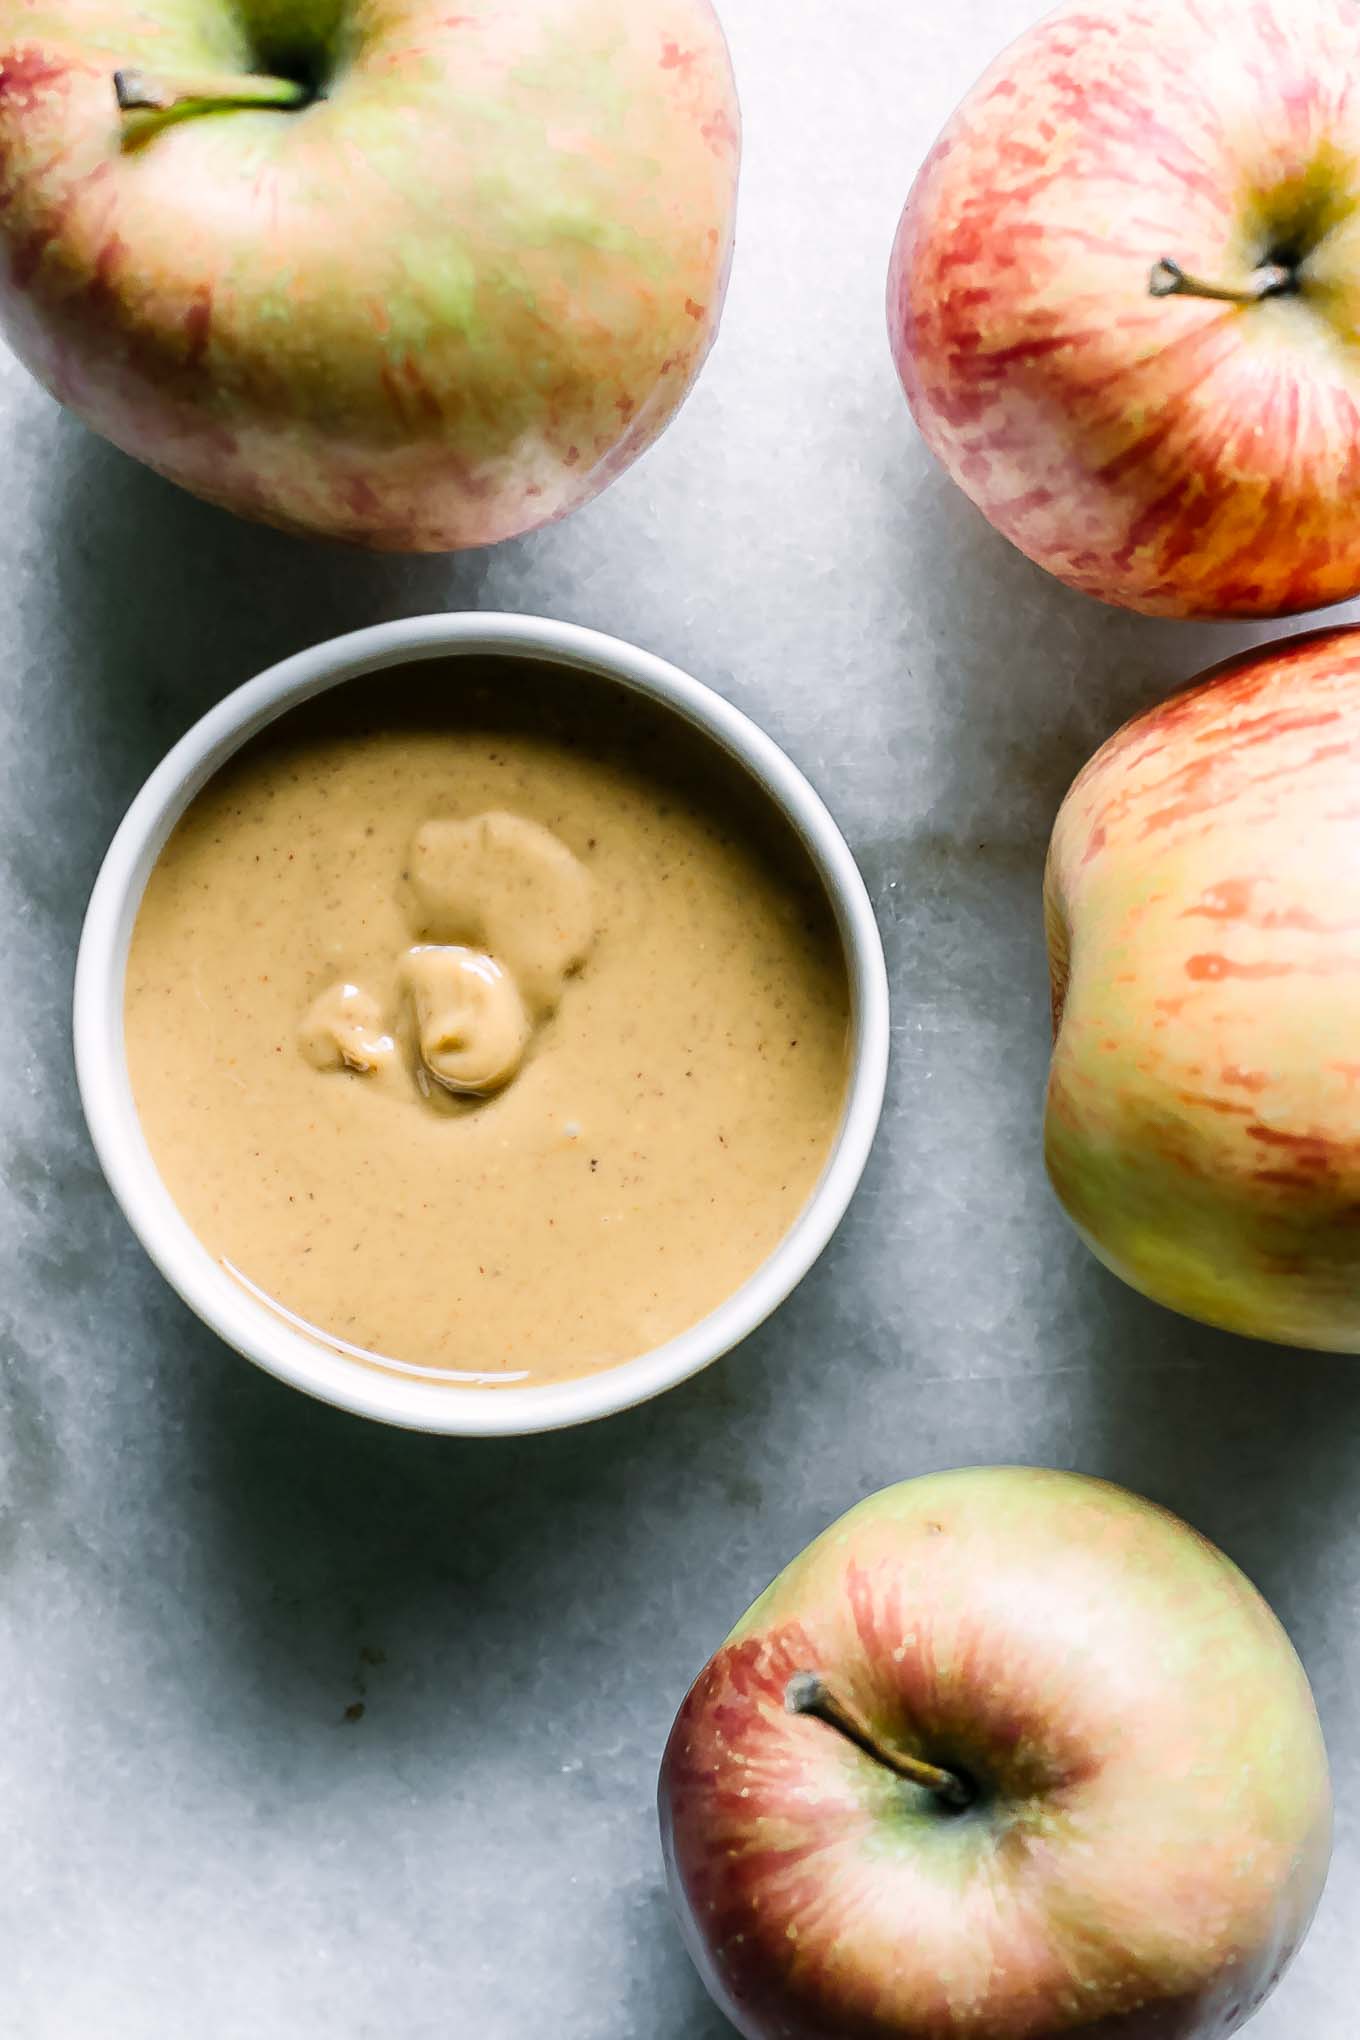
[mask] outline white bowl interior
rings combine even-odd
[[[96,1151],[114,1194],[148,1254],[185,1301],[226,1342],[284,1381],[333,1404],[394,1425],[469,1436],[524,1433],[577,1424],[631,1406],[696,1373],[751,1332],[792,1290],[830,1239],[861,1176],[880,1116],[889,1054],[888,989],[881,939],[859,871],[834,821],[804,776],[763,732],[725,699],[655,656],[598,633],[548,620],[486,613],[404,619],[320,644],[270,669],[221,702],[185,735],[151,776],[123,819],[96,881],[83,928],[75,981],[74,1028],[78,1085]],[[774,1252],[717,1310],[659,1348],[579,1380],[548,1385],[472,1387],[366,1364],[291,1326],[249,1294],[208,1252],[181,1216],[160,1176],[140,1126],[127,1069],[123,1026],[124,976],[131,934],[147,879],[168,837],[194,796],[240,746],[279,715],[327,688],[384,668],[456,655],[518,656],[598,674],[672,709],[737,760],[781,810],[805,845],[831,901],[845,952],[851,1000],[851,1058],[844,1113],[832,1153],[804,1210]]]

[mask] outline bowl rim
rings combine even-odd
[[[93,1144],[110,1188],[144,1250],[180,1298],[229,1346],[284,1382],[336,1407],[398,1427],[459,1436],[525,1435],[591,1421],[639,1404],[701,1371],[753,1332],[802,1280],[837,1228],[864,1171],[882,1111],[890,1041],[888,980],[881,936],[862,876],[840,830],[809,781],[770,737],[727,699],[658,656],[602,632],[546,618],[495,612],[455,612],[397,619],[317,643],[267,668],[220,701],[190,727],[151,773],[120,823],[97,875],[84,919],[75,972],[73,1022],[77,1086]],[[845,953],[851,1005],[851,1048],[844,1111],[831,1152],[807,1204],[774,1250],[733,1294],[697,1324],[633,1359],[563,1383],[479,1387],[426,1379],[358,1361],[286,1323],[236,1281],[191,1231],[160,1177],[138,1119],[125,1054],[122,996],[129,940],[147,878],[174,825],[200,789],[249,738],[302,701],[368,673],[441,656],[519,656],[597,674],[674,711],[738,762],[789,821],[808,851],[832,907]]]

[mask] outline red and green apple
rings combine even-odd
[[[1265,616],[1329,605],[1360,591],[1360,99],[1350,87],[1360,63],[1360,11],[1351,0],[1075,0],[1031,30],[997,61],[958,108],[921,170],[905,207],[891,261],[888,302],[891,343],[909,402],[926,441],[967,494],[1019,549],[1076,589],[1134,609],[1167,616]]]
[[[1360,978],[1360,630],[1340,630],[1287,641],[1240,658],[1125,726],[1085,766],[1060,809],[1050,845],[1045,896],[1056,1025],[1044,1134],[1049,1172],[1062,1203],[1098,1256],[1138,1289],[1181,1312],[1242,1333],[1317,1348],[1360,1352],[1360,1071],[1356,993]]]
[[[537,526],[588,500],[656,438],[689,390],[718,327],[731,247],[739,145],[737,106],[725,43],[708,0],[340,0],[13,0],[0,7],[0,324],[13,349],[46,386],[98,431],[196,494],[273,523],[392,549],[439,550],[486,544]]]
[[[1324,1883],[1331,1839],[1327,1757],[1307,1679],[1283,1630],[1255,1588],[1219,1550],[1152,1503],[1101,1482],[1029,1468],[981,1468],[913,1479],[866,1500],[824,1533],[763,1593],[699,1676],[675,1722],[661,1769],[659,1804],[671,1889],[688,1945],[712,1995],[747,2040],[1227,2040],[1263,2001],[1304,1936]]]

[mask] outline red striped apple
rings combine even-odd
[[[1020,39],[986,74],[954,115],[914,183],[895,242],[888,291],[891,345],[922,435],[975,504],[1025,553],[1074,588],[1132,609],[1168,616],[1267,616],[1330,604],[1360,591],[1360,350],[1360,98],[1351,87],[1360,62],[1360,11],[1351,0],[1074,0]]]
[[[530,529],[587,501],[658,436],[691,386],[717,328],[731,249],[739,123],[726,47],[708,0],[281,0],[26,0],[0,15],[0,324],[26,366],[96,430],[199,495],[277,524],[393,549],[438,550],[485,544]]]
[[[1045,1125],[1048,1166],[1060,1199],[1100,1259],[1145,1293],[1187,1314],[1255,1336],[1320,1348],[1360,1350],[1360,634],[1350,629],[1291,640],[1240,659],[1126,726],[1088,764],[1065,799],[1053,833],[1045,894],[1057,1024]]]
[[[1227,2040],[1261,2003],[1301,1942],[1323,1886],[1331,1836],[1327,1763],[1309,1685],[1286,1636],[1259,1594],[1221,1552],[1152,1504],[1103,1483],[1033,1469],[993,1467],[911,1480],[867,1500],[818,1538],[761,1596],[701,1674],[678,1714],[661,1769],[660,1810],[672,1892],[689,1946],[712,1994],[746,2040]]]

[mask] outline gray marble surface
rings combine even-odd
[[[721,2040],[666,1914],[651,1806],[657,1754],[686,1682],[751,1596],[827,1520],[874,1486],[947,1463],[1029,1458],[1111,1475],[1172,1505],[1222,1543],[1255,1576],[1290,1626],[1316,1684],[1339,1784],[1338,1857],[1318,1927],[1252,2040],[1351,2040],[1360,1975],[1352,1917],[1360,1894],[1360,1363],[1267,1349],[1189,1326],[1124,1291],[1083,1253],[1048,1196],[1038,1156],[1047,1008],[1038,890],[1048,824],[1075,766],[1126,714],[1249,635],[1127,619],[1060,591],[997,540],[931,467],[906,417],[887,358],[880,296],[894,220],[916,162],[981,62],[1039,11],[1027,0],[903,6],[884,0],[725,0],[748,126],[740,244],[725,332],[699,392],[664,442],[605,499],[561,528],[483,556],[415,563],[368,561],[246,527],[190,502],[84,434],[8,363],[0,365],[5,484],[0,506],[0,905],[7,1010],[0,1078],[0,1807],[0,2032],[17,2040],[304,2039]],[[221,1348],[159,1283],[102,1188],[73,1093],[66,1013],[79,920],[100,854],[135,787],[189,720],[261,665],[323,635],[404,613],[472,605],[553,613],[632,637],[718,685],[765,723],[820,785],[862,861],[884,926],[896,1003],[890,1106],[865,1185],[834,1247],[774,1323],[709,1374],[643,1410],[575,1434],[484,1444],[391,1434],[302,1400]]]

